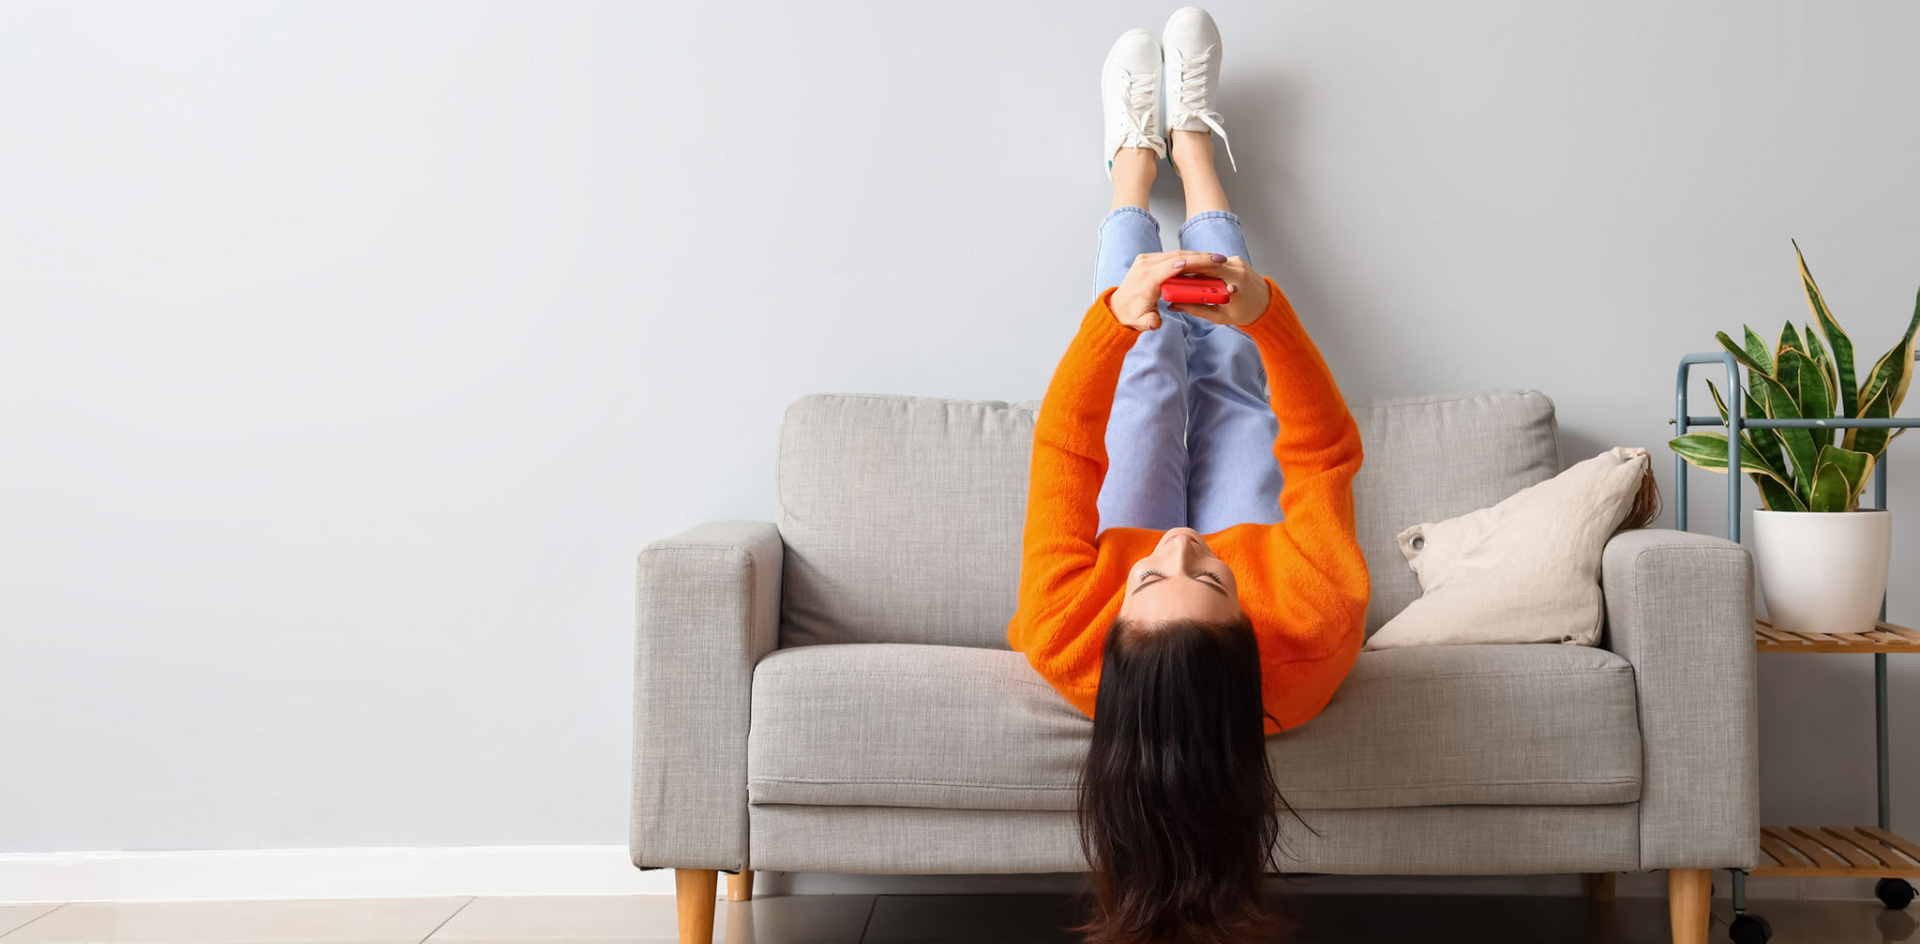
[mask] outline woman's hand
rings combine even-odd
[[[1219,324],[1243,326],[1253,323],[1264,313],[1271,299],[1271,291],[1265,279],[1251,268],[1241,257],[1233,255],[1207,273],[1228,283],[1229,301],[1219,305],[1199,304],[1168,305],[1173,309]]]
[[[1210,274],[1228,258],[1217,254],[1192,251],[1167,251],[1139,254],[1110,298],[1110,306],[1118,322],[1137,331],[1155,330],[1161,326],[1161,319],[1158,307],[1163,281],[1188,271]]]
[[[1264,279],[1239,257],[1185,250],[1142,254],[1136,257],[1128,272],[1110,298],[1110,305],[1118,322],[1137,331],[1154,330],[1162,326],[1158,308],[1162,283],[1177,275],[1191,272],[1218,278],[1228,283],[1229,301],[1218,305],[1189,304],[1179,305],[1168,304],[1170,308],[1216,323],[1242,325],[1254,322],[1267,307],[1270,294]]]

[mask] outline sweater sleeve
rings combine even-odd
[[[1016,615],[1009,626],[1009,645],[1025,654],[1039,672],[1062,691],[1091,690],[1099,660],[1088,657],[1087,646],[1097,653],[1099,639],[1076,623],[1108,603],[1085,598],[1102,583],[1099,563],[1097,498],[1109,463],[1104,439],[1122,364],[1139,333],[1117,322],[1108,304],[1114,288],[1109,287],[1093,302],[1054,373],[1039,408],[1034,431]]]
[[[1279,611],[1261,646],[1264,663],[1300,662],[1355,655],[1363,639],[1365,615],[1370,590],[1367,566],[1357,541],[1351,483],[1363,460],[1358,427],[1325,361],[1277,284],[1269,277],[1270,304],[1260,318],[1241,329],[1255,341],[1267,373],[1271,406],[1280,424],[1273,451],[1282,470],[1283,484],[1279,500],[1284,520],[1267,528],[1263,577],[1274,583],[1270,597]]]

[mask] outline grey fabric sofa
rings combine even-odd
[[[683,942],[710,940],[717,870],[729,872],[732,897],[750,896],[752,869],[881,873],[1084,872],[1073,817],[1074,779],[1091,727],[1005,643],[1014,601],[1035,404],[863,395],[813,395],[788,407],[777,447],[777,522],[716,521],[650,544],[639,554],[631,855],[637,867],[678,869]],[[1666,529],[1618,533],[1603,553],[1607,629],[1601,646],[1449,646],[1366,652],[1322,716],[1268,742],[1283,793],[1315,831],[1284,818],[1280,860],[1286,872],[1372,874],[1600,873],[1668,869],[1677,942],[1705,940],[1710,869],[1754,866],[1758,842],[1751,560],[1738,543]],[[1370,633],[1420,593],[1395,543],[1399,529],[1485,507],[1562,469],[1553,403],[1535,390],[1354,402],[1367,458],[1355,482],[1358,530],[1371,570]]]

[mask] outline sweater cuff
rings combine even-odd
[[[1117,349],[1124,355],[1142,333],[1119,322],[1110,306],[1110,298],[1119,286],[1112,286],[1102,291],[1089,308],[1080,327],[1080,333],[1100,354],[1108,354]]]
[[[1270,294],[1268,306],[1254,322],[1240,326],[1243,331],[1257,340],[1263,337],[1276,342],[1290,338],[1301,330],[1297,316],[1279,286],[1269,277],[1262,276],[1268,286]]]

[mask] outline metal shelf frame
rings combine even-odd
[[[1740,542],[1743,486],[1738,445],[1746,429],[1789,428],[1826,429],[1865,428],[1905,429],[1920,426],[1920,418],[1746,418],[1745,413],[1746,386],[1741,383],[1741,366],[1730,351],[1689,353],[1680,359],[1676,378],[1674,424],[1680,436],[1693,427],[1725,427],[1727,431],[1727,539]],[[1890,773],[1887,653],[1874,652],[1875,678],[1878,829],[1892,832]],[[1728,416],[1724,423],[1718,415],[1696,416],[1690,410],[1690,382],[1693,367],[1716,364],[1723,365]],[[1675,529],[1687,530],[1689,462],[1675,454]],[[1887,454],[1892,450],[1890,441],[1876,462],[1873,477],[1873,508],[1887,509]],[[1736,914],[1745,912],[1745,870],[1733,869],[1732,874],[1732,903]],[[1886,597],[1883,592],[1879,620],[1886,621]]]

